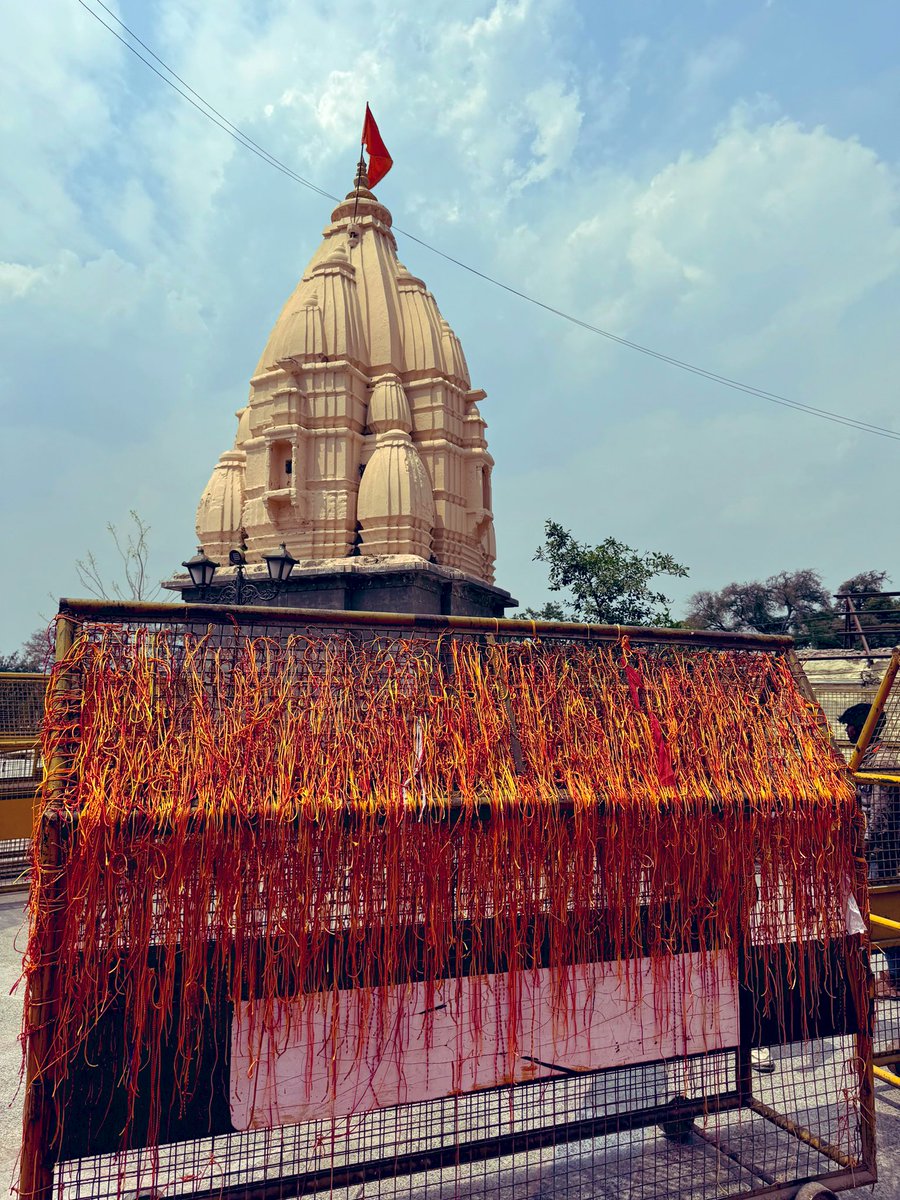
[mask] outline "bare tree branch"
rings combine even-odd
[[[77,559],[75,565],[80,582],[90,594],[100,599],[115,599],[143,601],[155,599],[161,592],[160,585],[149,582],[147,565],[150,551],[149,538],[150,527],[135,510],[130,510],[129,516],[133,527],[123,534],[114,524],[108,523],[107,527],[120,560],[124,586],[115,577],[107,583],[102,574],[93,551],[88,551],[83,559]]]

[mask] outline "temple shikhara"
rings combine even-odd
[[[250,572],[282,543],[299,562],[279,603],[315,607],[501,616],[516,601],[493,585],[495,548],[491,494],[492,459],[479,406],[486,393],[472,386],[463,349],[428,288],[399,261],[390,212],[369,189],[362,165],[354,188],[334,210],[319,247],[276,322],[251,379],[248,403],[239,411],[235,445],[220,456],[196,513],[201,550],[224,566],[233,548],[243,549]],[[197,595],[182,577],[170,582],[192,600]],[[217,573],[216,583],[227,584],[228,568]]]

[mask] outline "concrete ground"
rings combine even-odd
[[[18,1039],[22,1012],[22,988],[11,992],[19,976],[25,939],[23,906],[24,894],[18,892],[0,894],[0,1101],[0,1191],[6,1186],[12,1195],[21,1130],[22,1089],[20,1085],[21,1056]],[[883,1082],[876,1085],[879,1183],[870,1188],[862,1188],[843,1194],[855,1200],[870,1196],[874,1200],[900,1200],[900,1091]],[[538,1194],[528,1189],[528,1194],[546,1196],[554,1190],[542,1186]],[[431,1188],[425,1185],[421,1200],[430,1200]]]

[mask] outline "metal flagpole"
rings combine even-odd
[[[355,198],[353,215],[352,220],[355,221],[357,213],[360,185],[365,167],[364,155],[365,135],[365,120],[361,138],[361,148],[355,183]]]

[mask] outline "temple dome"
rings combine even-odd
[[[409,405],[400,381],[396,376],[388,376],[380,379],[375,383],[369,404],[367,424],[369,431],[373,433],[387,432],[392,429],[399,429],[409,434],[412,429],[412,420]]]
[[[413,276],[402,264],[398,264],[398,287],[404,346],[405,366],[407,371],[447,373],[442,341],[441,316],[433,297],[426,287],[423,281]]]
[[[237,411],[235,415],[238,419],[238,429],[235,444],[235,449],[240,447],[251,437],[249,414],[249,408],[246,406]]]
[[[409,434],[398,428],[378,435],[375,450],[364,472],[359,489],[357,512],[362,538],[360,554],[411,554],[426,558],[431,554],[432,532],[436,517],[431,480]]]
[[[390,212],[362,187],[357,206],[353,192],[335,208],[321,244],[275,323],[255,372],[257,377],[286,360],[308,360],[316,357],[340,355],[351,348],[373,368],[398,372],[432,371],[470,384],[459,340],[441,314],[431,292],[398,261]],[[355,283],[355,288],[334,284],[322,286],[337,275]],[[316,315],[309,314],[318,307],[330,336],[322,334]],[[354,331],[349,349],[339,331]],[[338,265],[350,270],[337,271]]]
[[[196,520],[196,530],[205,550],[216,561],[227,561],[229,550],[241,543],[242,515],[244,496],[244,471],[246,456],[243,450],[233,449],[222,454],[201,497]]]

